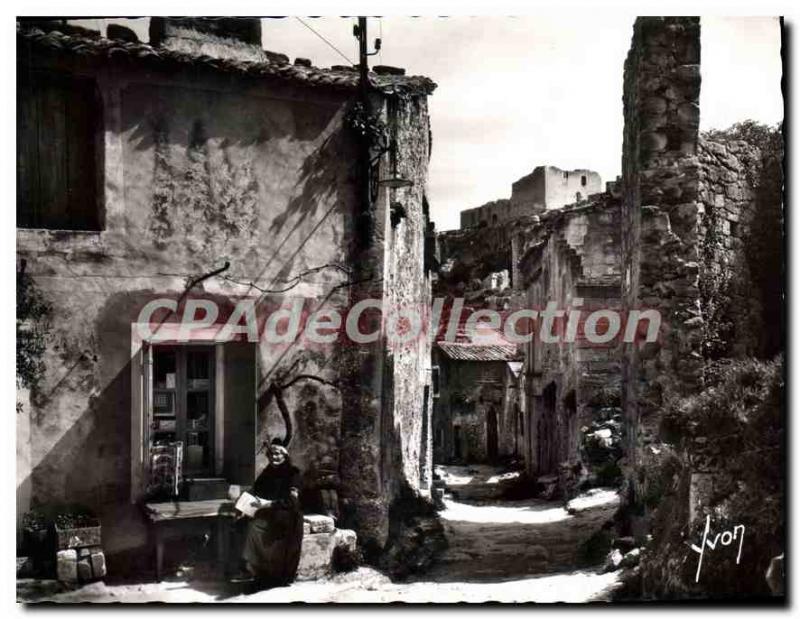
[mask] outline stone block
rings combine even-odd
[[[313,515],[304,515],[304,532],[313,534],[318,533],[331,533],[335,531],[335,526],[333,518],[323,515],[313,514]]]
[[[656,152],[665,150],[667,146],[668,142],[667,136],[660,132],[646,132],[641,135],[641,141],[640,146],[643,151],[650,152]]]
[[[104,554],[102,550],[97,550],[92,552],[90,559],[91,561],[93,576],[96,579],[106,577],[107,571]]]
[[[318,579],[331,573],[333,552],[336,546],[334,532],[307,535],[303,537],[300,560],[296,577],[297,581]]]
[[[83,582],[87,582],[92,580],[92,568],[91,564],[90,557],[84,557],[77,561],[77,577],[79,581]]]
[[[67,583],[75,583],[78,579],[78,571],[77,564],[78,554],[75,549],[62,550],[57,552],[56,560],[57,570],[57,576],[58,580]]]
[[[609,572],[614,571],[619,568],[621,563],[623,559],[623,556],[619,549],[616,548],[611,550],[607,556],[603,566],[603,572]]]

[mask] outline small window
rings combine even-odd
[[[738,238],[739,234],[739,223],[734,221],[730,221],[730,236],[736,238]]]
[[[99,200],[101,183],[99,174],[102,149],[102,111],[94,80],[27,70],[21,67],[18,71],[17,106],[17,226],[21,228],[39,228],[69,230],[102,230],[102,220]]]
[[[569,172],[564,172],[563,175],[564,179],[568,179],[569,177]]]
[[[433,366],[431,369],[432,398],[438,398],[440,394],[440,370],[439,366]]]
[[[585,187],[587,184],[587,177],[584,175],[582,175],[581,178],[581,185]]]

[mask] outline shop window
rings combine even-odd
[[[153,371],[152,446],[159,447],[178,442],[183,444],[183,472],[188,475],[210,475],[214,473],[213,441],[214,423],[214,349],[209,347],[171,347],[155,346],[153,353]]]

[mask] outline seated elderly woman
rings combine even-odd
[[[299,562],[303,533],[303,519],[299,498],[301,480],[300,470],[291,464],[288,452],[278,441],[274,440],[268,450],[269,463],[256,480],[249,492],[262,501],[253,518],[248,520],[242,556],[243,570],[231,580],[238,583],[256,582],[263,587],[286,585],[294,579]]]

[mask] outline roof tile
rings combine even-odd
[[[318,87],[326,87],[352,91],[358,87],[359,73],[351,70],[340,71],[290,64],[285,56],[273,53],[266,62],[226,60],[156,47],[144,43],[64,33],[57,30],[44,31],[34,26],[26,26],[17,22],[17,43],[63,53],[70,53],[115,59],[119,57],[138,58],[148,62],[164,64],[203,65],[217,70],[245,74],[255,74]],[[430,95],[437,86],[433,81],[423,76],[390,75],[370,73],[369,78],[372,85],[381,92],[388,95]]]

